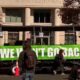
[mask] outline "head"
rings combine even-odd
[[[59,53],[61,56],[64,52],[64,50],[62,49],[61,50],[60,48]]]
[[[31,49],[31,45],[25,45],[24,47],[23,45],[23,50]]]
[[[25,41],[25,42],[23,46],[23,50],[31,49],[31,47],[30,40],[29,40]]]
[[[28,40],[24,41],[23,46],[23,50],[31,49],[31,43],[30,45],[31,40],[30,39],[26,39]]]

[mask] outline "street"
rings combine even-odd
[[[35,78],[34,80],[67,80],[68,76],[69,75],[62,75],[58,74],[56,75],[50,74],[37,74],[36,73]],[[20,80],[20,77],[16,77],[12,75],[0,75],[0,80]]]

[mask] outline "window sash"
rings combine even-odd
[[[34,22],[45,23],[50,23],[50,15],[51,15],[50,11],[45,11],[41,10],[43,11],[34,11]]]

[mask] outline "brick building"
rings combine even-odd
[[[45,45],[52,44],[78,44],[80,43],[80,12],[80,8],[74,8],[73,6],[71,7],[67,7],[63,4],[67,1],[61,0],[0,0],[0,45],[9,44],[15,44],[16,41],[21,41],[25,40],[27,35],[26,34],[27,31],[30,31],[31,35],[31,43],[34,44],[47,44]],[[76,18],[74,17],[78,17],[79,19],[75,20]]]

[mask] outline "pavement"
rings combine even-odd
[[[33,80],[68,80],[67,77],[68,79],[68,74],[64,75],[56,74],[57,75],[49,74],[35,74],[35,79]],[[19,75],[19,77],[17,77],[13,75],[0,74],[2,75],[0,75],[0,80],[21,80]]]

